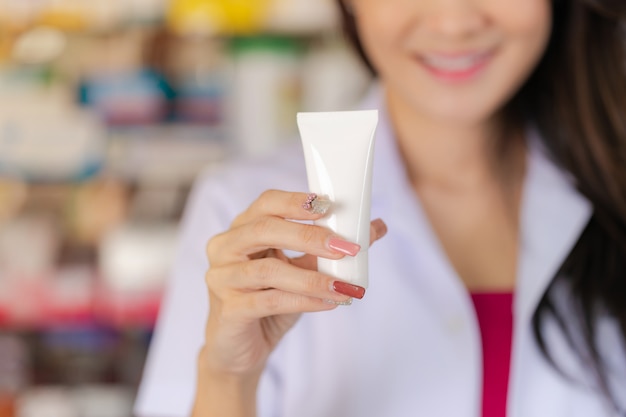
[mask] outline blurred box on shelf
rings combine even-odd
[[[94,319],[92,308],[94,300],[95,271],[90,265],[67,265],[57,269],[56,273],[47,283],[42,299],[42,315],[44,322],[39,324],[44,327],[76,325],[87,323],[91,323]]]
[[[12,417],[16,415],[16,403],[18,395],[30,384],[29,373],[31,366],[30,358],[26,342],[16,335],[6,334],[0,333],[0,417]]]
[[[77,411],[73,405],[69,389],[61,386],[55,387],[44,387],[31,389],[21,395],[16,404],[16,412],[15,416],[24,417],[79,417]]]
[[[68,31],[87,30],[110,30],[125,24],[154,24],[162,19],[169,0],[91,0],[87,2],[83,0],[30,1],[20,0],[1,0],[0,5],[0,24],[14,30],[38,24],[45,24]]]
[[[162,290],[129,292],[117,291],[106,288],[101,288],[97,294],[94,302],[93,313],[98,323],[120,329],[131,328],[142,328],[151,329],[155,324],[157,320],[162,298]]]
[[[94,310],[99,320],[117,326],[139,325],[152,327],[157,317],[163,289],[172,264],[177,236],[176,224],[157,223],[159,224],[125,224],[104,238],[100,245],[99,254],[99,263],[100,283],[95,301]]]
[[[18,216],[0,226],[0,274],[5,279],[12,277],[21,281],[37,282],[54,271],[60,248],[60,229],[53,216],[46,213],[36,214],[32,213]]]
[[[92,113],[77,108],[72,104],[70,92],[65,88],[61,88],[37,86],[34,81],[12,81],[23,76],[12,76],[5,73],[0,82],[0,173],[5,176],[16,176],[22,178],[47,181],[56,181],[78,179],[90,176],[100,168],[104,156],[105,144],[105,131],[103,126]]]
[[[133,182],[142,182],[168,184],[190,184],[201,171],[221,163],[230,155],[231,151],[225,137],[224,131],[218,128],[178,124],[171,124],[137,129],[120,129],[112,131],[109,140],[109,146],[107,158],[107,169],[112,176]]]
[[[158,49],[158,53],[153,54],[153,65],[160,68],[170,81],[174,90],[173,119],[178,122],[214,126],[221,126],[224,122],[226,110],[226,101],[230,85],[230,78],[226,47],[224,39],[202,36],[184,36],[165,32],[154,49]]]
[[[70,240],[75,246],[84,247],[95,247],[104,236],[127,219],[132,192],[129,184],[119,180],[104,177],[90,180],[69,187],[67,198],[63,205],[64,209],[63,223],[65,228],[65,239]]]
[[[30,194],[22,204],[22,211],[0,221],[0,326],[7,328],[47,328],[59,325],[78,325],[97,322],[123,327],[142,326],[151,327],[155,321],[165,280],[168,274],[176,240],[177,216],[185,196],[176,186],[166,190],[137,187],[135,202],[115,183],[99,181],[72,186],[29,186]],[[132,212],[137,216],[135,224],[126,217],[128,204],[133,206]]]
[[[72,399],[78,410],[80,417],[130,417],[132,414],[132,407],[134,395],[133,391],[129,387],[119,386],[92,385],[75,388],[72,393]]]
[[[274,33],[280,33],[296,35],[312,35],[336,31],[339,26],[339,14],[334,0],[273,0],[266,15],[264,26],[267,31]]]
[[[93,271],[67,271],[61,270],[58,274],[49,276],[34,282],[14,280],[2,289],[10,296],[0,299],[0,308],[3,312],[0,327],[11,329],[38,329],[59,326],[70,326],[90,323],[94,320],[92,311],[93,295]]]
[[[26,329],[37,330],[100,324],[122,329],[127,328],[152,328],[157,318],[163,291],[162,286],[156,285],[149,289],[137,289],[130,291],[113,288],[98,282],[96,270],[89,266],[60,267],[57,273],[37,282],[14,281],[10,286],[0,282],[0,329]],[[163,275],[160,281],[165,280]]]
[[[338,28],[338,16],[335,4],[332,0],[256,0],[252,1],[240,0],[173,0],[168,10],[167,17],[168,26],[177,33],[184,34],[207,35],[223,35],[232,36],[258,34],[264,32],[297,35],[307,35],[323,33]]]
[[[16,405],[16,417],[130,417],[132,413],[132,406],[134,394],[131,388],[120,386],[93,385],[84,387],[72,388],[61,386],[48,386],[34,387],[24,392],[18,399]]]
[[[176,33],[188,35],[209,35],[226,34],[230,35],[255,33],[262,30],[266,15],[272,0],[237,1],[229,0],[172,0],[167,14],[167,21],[170,28]]]
[[[158,291],[162,288],[172,263],[177,239],[177,229],[176,224],[159,223],[153,224],[135,224],[127,223],[108,234],[100,243],[99,252],[99,268],[103,286],[114,292],[133,294],[137,293]]]
[[[124,72],[109,74],[104,73],[91,75],[86,79],[81,87],[81,103],[94,110],[108,126],[149,125],[161,122],[168,118],[168,102],[172,95],[171,89],[165,80],[158,74],[153,71],[143,69],[133,72]]]

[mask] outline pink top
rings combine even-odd
[[[472,293],[471,296],[476,310],[478,321],[480,326],[483,351],[483,384],[482,407],[482,417],[506,417],[507,396],[511,354],[513,321],[512,309],[513,293]]]

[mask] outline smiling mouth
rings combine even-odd
[[[418,61],[426,70],[437,78],[447,81],[463,81],[471,79],[481,72],[486,67],[493,57],[496,52],[492,50],[487,52],[475,52],[455,53],[451,54],[447,53],[439,53],[421,54],[417,56]]]

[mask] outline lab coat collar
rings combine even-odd
[[[540,299],[575,245],[590,220],[593,210],[592,203],[576,189],[574,181],[570,174],[559,168],[550,158],[542,143],[536,130],[529,128],[527,168],[523,195],[520,225],[520,255],[518,267],[517,302],[515,308],[516,317],[527,319],[535,310]]]
[[[576,188],[572,177],[551,161],[536,131],[530,128],[528,135],[527,169],[524,184],[520,220],[520,251],[518,261],[517,283],[514,312],[517,319],[526,322],[534,311],[540,299],[584,230],[592,214],[592,205]],[[424,252],[422,258],[428,259],[432,270],[455,281],[447,283],[461,292],[465,288],[446,256],[418,200],[412,191],[384,103],[383,89],[376,84],[364,102],[364,108],[379,109],[379,122],[376,141],[376,158],[374,162],[373,199],[372,209],[383,214],[390,227],[412,236],[408,237]]]

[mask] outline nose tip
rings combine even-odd
[[[487,25],[488,21],[487,17],[481,12],[465,2],[455,2],[461,4],[449,5],[447,1],[445,5],[442,5],[432,12],[426,19],[426,26],[428,30],[436,33],[451,36],[462,36],[476,32],[483,28]]]

